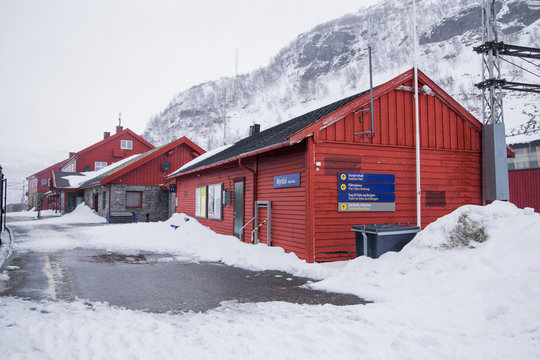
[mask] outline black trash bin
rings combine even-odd
[[[413,239],[420,229],[418,226],[411,226],[407,223],[394,223],[392,224],[377,224],[353,226],[351,230],[356,233],[356,256],[366,255],[372,258],[376,258],[388,251],[399,251],[408,243]],[[363,250],[367,248],[367,253]]]

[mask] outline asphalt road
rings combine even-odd
[[[53,299],[67,301],[78,299],[105,302],[130,309],[157,312],[205,311],[219,306],[222,301],[254,302],[281,301],[304,304],[323,304],[348,305],[364,303],[362,299],[350,294],[342,294],[317,291],[303,287],[310,279],[291,275],[280,271],[264,271],[254,272],[217,263],[196,263],[174,260],[172,256],[165,254],[145,253],[123,254],[100,250],[77,249],[50,253],[30,252],[14,253],[8,263],[10,281],[0,283],[0,296],[14,296],[32,299]],[[10,224],[16,239],[31,235],[15,222]],[[65,231],[65,227],[55,225],[55,231]]]

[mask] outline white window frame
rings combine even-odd
[[[107,162],[95,161],[94,166],[94,171],[98,171],[102,169],[107,166]]]
[[[121,149],[126,150],[132,150],[133,146],[132,147],[133,143],[132,140],[121,140]]]
[[[207,210],[207,215],[208,219],[218,220],[222,220],[222,184],[211,184],[213,185],[208,185],[207,190],[208,203]]]

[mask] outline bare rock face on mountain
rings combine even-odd
[[[186,135],[206,149],[235,141],[247,135],[249,124],[259,123],[266,128],[349,95],[369,88],[369,79],[367,49],[368,43],[372,43],[374,84],[379,84],[413,67],[411,3],[387,2],[320,25],[301,35],[278,53],[267,66],[246,74],[199,84],[176,95],[165,109],[150,120],[144,134],[145,138],[158,145]],[[419,51],[418,58],[419,68],[477,117],[481,118],[481,93],[473,85],[481,81],[481,58],[471,48],[481,43],[481,9],[477,0],[425,0],[417,2]],[[504,0],[497,3],[500,40],[507,43],[540,48],[540,10],[529,9],[525,0]],[[507,132],[512,132],[526,122],[535,122],[540,113],[536,94],[507,93],[504,100]],[[503,63],[503,76],[510,81],[537,83],[537,78],[522,69]],[[522,64],[519,59],[513,58],[513,63]]]

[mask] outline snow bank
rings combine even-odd
[[[308,264],[278,248],[241,243],[233,237],[217,235],[191,218],[179,213],[166,222],[74,228],[71,240],[37,235],[19,245],[52,250],[72,247],[93,247],[125,252],[156,251],[195,261],[211,260],[252,269],[277,269],[324,280],[308,285],[314,288],[351,293],[373,300],[374,304],[339,307],[328,305],[301,305],[278,302],[249,304],[223,303],[221,307],[204,313],[189,313],[181,315],[151,314],[110,307],[106,304],[31,302],[18,299],[0,298],[0,328],[4,329],[0,346],[0,356],[8,358],[16,354],[37,357],[75,358],[82,354],[90,358],[235,358],[272,359],[276,358],[457,359],[538,359],[540,352],[540,233],[540,215],[529,209],[522,210],[509,203],[496,202],[487,206],[465,206],[431,224],[399,253],[387,253],[376,259],[361,257],[350,261],[331,264]],[[452,234],[471,230],[485,233],[484,241],[453,246],[450,240]],[[469,228],[462,226],[467,218]]]
[[[35,215],[35,221],[16,222],[15,226],[38,226],[41,224],[84,224],[105,223],[106,219],[98,215],[83,202],[76,207],[72,212],[62,215],[51,210],[41,211],[41,217],[52,216],[48,218],[37,219],[37,212]]]

